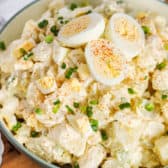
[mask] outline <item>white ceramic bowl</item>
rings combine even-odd
[[[47,9],[47,7],[48,3],[52,0],[36,0],[21,10],[14,16],[13,16],[10,20],[3,28],[0,32],[0,40],[3,40],[7,44],[14,40],[18,38],[21,33],[23,29],[23,27],[26,21],[30,19],[36,19],[40,17],[43,12]],[[124,0],[129,3],[130,7],[132,7],[136,10],[150,10],[164,16],[168,18],[168,5],[160,1],[154,0]],[[13,136],[12,133],[7,130],[3,121],[0,121],[0,129],[1,131],[12,144],[20,151],[24,153],[41,165],[42,167],[49,168],[58,168],[58,167],[45,161],[32,153],[29,151],[23,146],[16,141]],[[101,0],[90,0],[91,3],[94,3],[94,5],[101,2]],[[81,0],[74,0],[75,2]],[[72,0],[66,0],[69,2]]]

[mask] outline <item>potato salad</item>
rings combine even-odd
[[[70,168],[150,168],[163,167],[168,165],[168,21],[164,17],[150,11],[136,11],[123,1],[119,0],[102,0],[101,4],[97,5],[84,1],[84,3],[76,2],[66,3],[62,0],[53,0],[48,6],[47,11],[43,14],[39,20],[29,20],[26,22],[20,38],[12,42],[7,47],[2,38],[0,41],[0,120],[13,135],[16,140],[34,154],[47,161],[62,167],[66,166]]]

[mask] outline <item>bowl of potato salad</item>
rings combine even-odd
[[[15,147],[46,168],[138,168],[142,167],[147,168],[166,167],[168,163],[168,19],[168,7],[165,3],[155,0],[100,0],[96,1],[46,0],[33,2],[18,13],[8,22],[0,33],[0,130]]]

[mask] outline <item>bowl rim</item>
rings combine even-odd
[[[5,127],[4,122],[3,124],[1,120],[0,123],[0,131],[13,146],[19,151],[24,154],[37,163],[41,166],[45,168],[61,168],[41,158],[37,155],[36,155],[21,144],[16,140],[11,132]],[[41,1],[39,0],[33,0],[33,1],[29,3],[19,10],[11,17],[10,18],[2,27],[0,30],[0,34],[3,33],[3,32],[12,21],[20,14],[25,10],[30,7],[39,2]],[[165,5],[168,5],[165,1],[160,0],[156,0]],[[3,163],[3,158],[2,160],[2,165]]]
[[[0,123],[0,131],[13,146],[19,151],[24,154],[37,163],[41,166],[47,168],[59,168],[59,167],[53,164],[48,162],[41,158],[37,155],[36,155],[21,144],[15,139],[12,133],[8,130],[7,129],[4,124],[3,124],[1,120]],[[33,1],[26,5],[14,14],[3,26],[0,30],[0,34],[3,33],[3,32],[10,23],[21,13],[28,8],[41,1],[39,0],[33,0]],[[2,165],[3,163],[3,158],[2,160]]]

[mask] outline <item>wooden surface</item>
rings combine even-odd
[[[1,168],[40,168],[40,166],[38,165],[33,161],[23,154],[20,153],[12,147],[12,144],[11,146],[3,136],[3,141],[5,144],[5,152],[3,156],[3,163]]]

